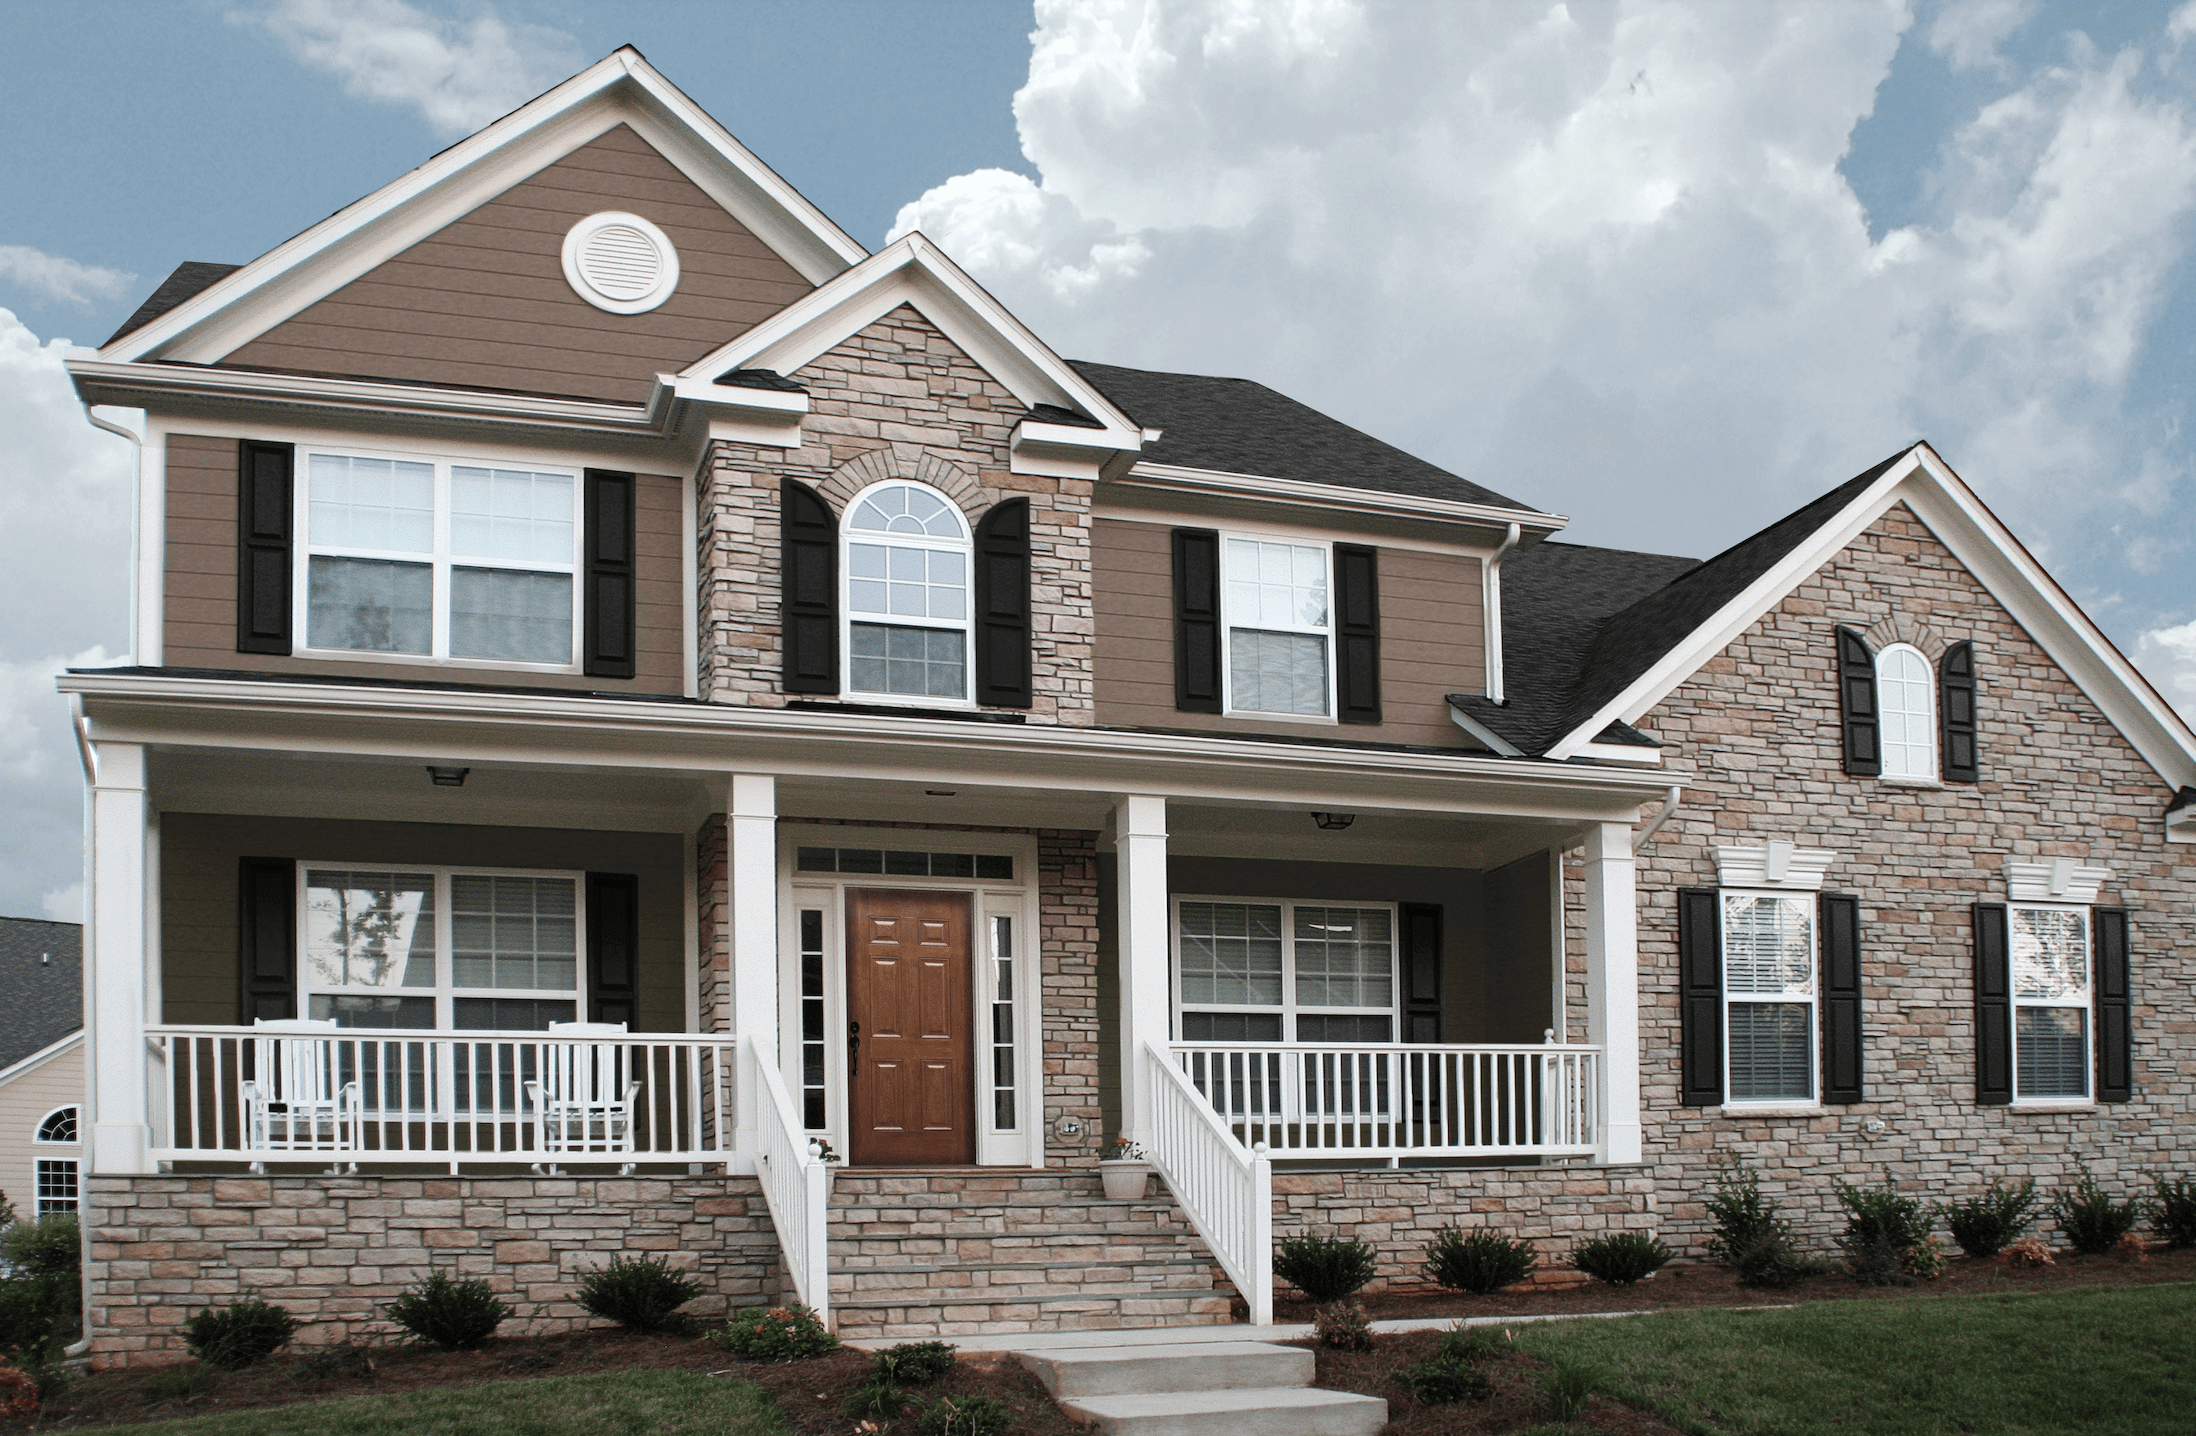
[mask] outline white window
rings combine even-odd
[[[850,693],[963,704],[969,700],[970,540],[960,509],[931,488],[897,481],[865,490],[849,507],[846,522],[847,687]]]
[[[2065,906],[2013,906],[2010,911],[2015,1089],[2016,1100],[2082,1100],[2089,1096],[2089,1048],[2091,992],[2089,910]]]
[[[1226,635],[1228,711],[1322,717],[1333,714],[1329,584],[1329,549],[1325,546],[1243,537],[1225,538],[1223,605]]]
[[[79,1141],[78,1128],[78,1108],[72,1105],[58,1108],[46,1115],[37,1126],[34,1140],[39,1143],[58,1144],[74,1144]]]
[[[578,622],[579,476],[572,472],[306,450],[300,506],[306,560],[299,567],[297,602],[307,650],[569,668],[573,665]]]
[[[1814,897],[1726,890],[1720,895],[1725,999],[1726,1102],[1731,1103],[1809,1103],[1815,1101],[1817,968],[1816,904]]]
[[[1931,779],[1937,777],[1938,739],[1935,706],[1935,684],[1930,663],[1915,647],[1896,643],[1884,649],[1876,658],[1878,701],[1880,711],[1883,776]]]
[[[41,1217],[58,1213],[76,1213],[79,1205],[79,1163],[74,1159],[40,1157],[35,1162],[35,1215]],[[55,1109],[40,1120],[35,1129],[34,1142],[38,1144],[73,1145],[79,1141],[78,1108],[72,1105]]]
[[[307,1016],[351,1027],[417,1030],[545,1030],[549,1022],[578,1020],[580,988],[579,935],[582,930],[580,874],[489,870],[409,869],[302,863],[306,896],[299,929]]]
[[[1396,1029],[1396,909],[1387,905],[1304,903],[1185,898],[1175,901],[1177,1000],[1183,1041],[1391,1043]]]

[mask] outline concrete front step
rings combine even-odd
[[[831,1274],[831,1288],[834,1304],[992,1295],[994,1299],[1030,1299],[1114,1287],[1170,1293],[1200,1292],[1209,1294],[1217,1290],[1210,1264],[1186,1261],[1175,1263],[1105,1264],[1093,1267],[1070,1264],[1057,1268],[993,1266],[924,1272],[903,1270],[843,1269]]]
[[[1253,1341],[1214,1341],[1200,1344],[1120,1345],[1032,1349],[1016,1353],[1023,1366],[1034,1373],[1056,1399],[1177,1392],[1308,1387],[1314,1378],[1316,1362],[1310,1349]]]
[[[844,1339],[895,1338],[930,1339],[1010,1333],[1096,1332],[1205,1325],[1219,1327],[1232,1322],[1232,1297],[1227,1294],[1170,1293],[1133,1289],[1082,1293],[1073,1297],[976,1299],[883,1305],[833,1305],[834,1330]]]
[[[1262,1436],[1376,1436],[1388,1419],[1385,1399],[1310,1388],[1260,1388],[1095,1396],[1060,1400],[1061,1409],[1072,1419],[1095,1426],[1099,1436],[1239,1436],[1247,1431]]]

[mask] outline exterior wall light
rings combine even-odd
[[[437,786],[459,787],[463,785],[470,770],[468,767],[428,765],[426,770],[429,774],[433,784]]]
[[[1314,811],[1311,815],[1321,830],[1339,831],[1349,828],[1355,820],[1355,814]]]

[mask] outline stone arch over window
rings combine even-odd
[[[851,495],[841,518],[847,695],[963,705],[971,696],[973,589],[972,531],[968,516],[948,493],[930,485],[896,477],[872,484]]]
[[[869,487],[895,480],[908,480],[939,491],[956,505],[971,525],[986,501],[981,484],[967,468],[928,449],[909,445],[897,445],[865,452],[842,465],[817,487],[819,492],[842,514],[848,512],[856,496]]]
[[[1904,614],[1895,613],[1881,618],[1860,630],[1872,650],[1879,654],[1891,646],[1903,644],[1918,650],[1934,670],[1941,667],[1945,653],[1953,645],[1963,640],[1963,635],[1945,632],[1926,622]]]

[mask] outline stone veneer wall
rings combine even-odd
[[[1031,502],[1033,723],[1092,723],[1091,482],[1011,473],[1010,434],[1027,409],[930,322],[903,305],[791,375],[809,389],[811,411],[803,422],[803,447],[792,449],[714,442],[698,497],[701,693],[710,702],[781,706],[780,479],[791,476],[818,489],[841,518],[852,496],[871,483],[898,477],[930,483],[958,502],[972,527],[992,503],[1020,494]]]
[[[1905,506],[1895,507],[1639,723],[1662,742],[1673,776],[1689,772],[1682,808],[1642,854],[1639,871],[1642,1087],[1646,1158],[1656,1169],[1671,1244],[1698,1243],[1708,1229],[1701,1203],[1716,1155],[1742,1157],[1817,1242],[1843,1228],[1831,1181],[1874,1184],[1896,1176],[1903,1189],[1938,1200],[1972,1194],[1994,1179],[2058,1191],[2084,1162],[2109,1186],[2132,1191],[2154,1172],[2189,1173],[2196,1157],[2196,848],[2164,844],[2161,814],[2171,792],[2089,700]],[[1713,846],[1775,837],[1837,852],[1824,885],[1862,900],[1866,1102],[1792,1116],[1679,1106],[1675,888],[1716,885]],[[2072,856],[2113,871],[2099,902],[2131,909],[2135,1101],[2077,1110],[1982,1107],[1974,1101],[1975,1036],[1970,904],[2005,900],[2004,860]],[[1936,663],[1949,643],[1972,640],[1978,662],[1982,782],[1916,789],[1843,774],[1832,630],[1844,623],[1865,631],[1873,647],[1911,641]],[[1567,866],[1572,1037],[1584,1040],[1584,955],[1580,870]]]
[[[778,1298],[783,1281],[776,1239],[756,1180],[745,1177],[270,1177],[182,1175],[87,1178],[83,1215],[88,1241],[85,1287],[95,1362],[106,1366],[180,1360],[179,1326],[195,1310],[253,1294],[283,1306],[307,1323],[298,1340],[312,1345],[390,1331],[379,1308],[432,1271],[485,1279],[516,1311],[503,1334],[548,1334],[598,1324],[570,1299],[578,1277],[620,1253],[664,1253],[674,1267],[695,1273],[711,1292],[690,1309],[703,1316]]]

